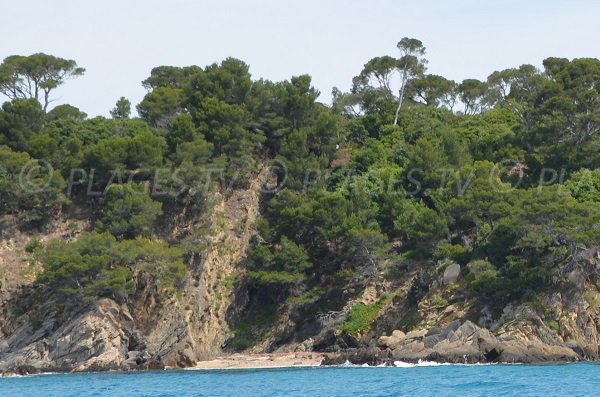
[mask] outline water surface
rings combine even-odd
[[[0,378],[0,396],[42,396],[46,397],[83,396],[106,396],[117,397],[146,396],[150,397],[217,396],[283,396],[304,397],[327,396],[427,396],[440,397],[449,395],[464,396],[600,396],[600,365],[592,363],[548,365],[428,365],[391,368],[333,367],[244,370],[171,371],[124,373],[60,374]]]

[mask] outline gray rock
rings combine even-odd
[[[582,356],[575,351],[576,349],[558,343],[550,345],[538,340],[530,341],[512,337],[504,337],[500,339],[491,333],[488,329],[482,328],[469,321],[465,321],[462,325],[454,321],[443,330],[436,329],[422,335],[422,341],[414,335],[408,334],[405,342],[392,351],[392,356],[394,360],[413,362],[420,360],[461,363],[490,362],[521,362],[530,363],[550,361],[570,361],[579,360]]]
[[[415,330],[411,331],[406,334],[406,339],[421,339],[427,334],[428,330],[424,329],[420,330]]]
[[[0,372],[14,371],[16,367],[28,372],[33,372],[59,370],[74,370],[79,371],[112,369],[119,368],[126,359],[129,339],[127,330],[118,319],[121,309],[113,300],[101,300],[93,310],[81,314],[63,325],[53,332],[51,330],[52,321],[44,321],[40,329],[32,332],[29,325],[23,327],[12,335],[7,342],[8,347],[0,359]]]
[[[425,336],[423,339],[424,347],[427,348],[431,348],[435,347],[438,343],[445,339],[443,335],[441,334],[437,334],[435,335]]]
[[[445,270],[443,276],[443,283],[444,285],[448,285],[452,284],[456,282],[460,274],[461,267],[459,264],[453,263],[452,262]]]
[[[406,339],[406,335],[402,331],[398,330],[394,330],[391,336],[382,336],[377,340],[377,345],[383,348],[388,348],[392,350],[396,349]]]
[[[448,334],[457,330],[461,325],[461,324],[460,320],[454,320],[447,326],[445,330],[446,334]]]

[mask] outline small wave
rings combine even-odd
[[[401,368],[426,367],[449,366],[468,366],[495,365],[499,363],[441,363],[433,361],[420,360],[416,363],[412,363],[400,361],[394,361],[393,363],[394,367]]]
[[[21,378],[26,377],[29,375],[12,374],[2,374],[1,376],[0,374],[0,378]]]
[[[419,360],[417,363],[411,363],[400,361],[394,361],[394,363],[393,363],[395,367],[403,368],[422,367],[434,367],[438,366],[453,365],[449,363],[440,363],[432,361]]]
[[[424,360],[420,359],[418,362],[414,363],[402,361],[385,362],[378,365],[370,365],[366,363],[362,364],[354,364],[347,360],[341,364],[331,366],[331,367],[346,368],[403,368],[426,367],[451,366],[481,366],[505,364],[503,363],[480,363],[482,362],[474,363],[444,363],[432,361]]]
[[[394,361],[391,365],[387,363],[383,363],[375,366],[372,366],[366,363],[362,364],[354,364],[347,360],[342,364],[337,365],[337,367],[358,368],[377,368],[394,367],[401,368],[424,367],[429,367],[447,365],[454,365],[449,363],[440,363],[432,361],[419,360],[417,363],[412,363],[400,361]]]
[[[58,375],[62,375],[65,373],[55,372],[41,372],[43,373],[23,374],[0,374],[0,378],[21,378],[34,377],[45,376]]]
[[[370,368],[385,367],[388,366],[384,363],[376,366],[372,366],[366,363],[362,364],[354,364],[347,360],[342,364],[336,365],[335,366],[335,367],[354,368]]]
[[[405,362],[401,361],[394,361],[393,364],[395,367],[402,368],[411,368],[416,366],[416,364],[412,363]]]

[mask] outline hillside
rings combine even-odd
[[[233,58],[204,67],[157,66],[142,84],[148,91],[132,118],[130,101],[121,97],[109,117],[89,117],[71,104],[47,109],[52,89],[85,72],[74,62],[42,54],[6,58],[0,66],[0,92],[9,97],[0,110],[0,372],[120,370],[194,366],[197,362],[232,353],[326,352],[326,363],[434,360],[456,362],[529,362],[598,359],[600,235],[600,60],[547,58],[541,70],[531,64],[494,72],[484,81],[468,79],[458,83],[427,72],[426,47],[416,39],[403,38],[394,55],[372,58],[356,76],[348,93],[335,89],[331,106],[318,102],[319,94],[307,74],[279,82],[252,79],[248,64]],[[32,83],[47,91],[44,97],[31,90]]]

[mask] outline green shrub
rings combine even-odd
[[[395,328],[400,329],[405,331],[409,331],[413,329],[417,325],[419,316],[417,308],[413,307],[404,315]]]
[[[122,300],[135,290],[133,275],[135,271],[146,271],[152,274],[162,288],[172,289],[184,279],[187,269],[182,259],[182,251],[170,246],[165,242],[139,238],[135,240],[117,241],[115,237],[107,232],[102,233],[93,232],[81,234],[78,239],[72,242],[56,241],[49,243],[45,250],[39,253],[38,258],[44,266],[36,281],[53,285],[65,294],[81,294],[90,298],[106,296]]]
[[[101,229],[107,230],[117,238],[134,238],[140,236],[149,237],[152,233],[153,225],[158,216],[162,215],[162,203],[152,200],[146,191],[144,185],[131,183],[123,185],[112,185],[108,187],[105,194],[101,200],[101,216],[99,225]]]
[[[278,318],[277,310],[277,306],[275,302],[267,299],[251,309],[243,320],[238,323],[233,329],[234,336],[231,341],[232,346],[237,350],[243,350],[254,346],[259,342],[265,339],[269,334],[270,329],[276,322]]]
[[[33,253],[42,248],[43,248],[43,245],[39,239],[34,237],[30,241],[25,247],[25,251],[29,253]]]
[[[361,333],[370,329],[377,318],[381,309],[392,300],[393,295],[384,295],[375,303],[368,305],[360,303],[352,306],[348,314],[348,317],[341,327],[342,332],[345,332],[353,336],[357,336]]]
[[[558,321],[551,319],[549,320],[545,320],[544,322],[548,328],[556,332],[559,332],[560,330],[560,324]]]

